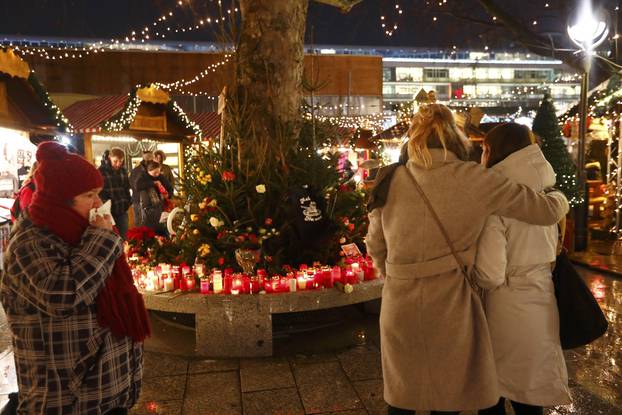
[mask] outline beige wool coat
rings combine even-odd
[[[568,204],[562,193],[554,192],[545,196],[472,162],[461,162],[453,153],[431,148],[433,163],[431,168],[426,170],[409,161],[406,166],[397,169],[391,183],[386,203],[369,214],[370,223],[366,240],[367,250],[379,270],[385,277],[380,318],[381,346],[385,401],[392,406],[405,409],[451,411],[486,408],[496,404],[499,396],[491,343],[482,304],[462,274],[433,218],[408,177],[405,168],[413,172],[444,225],[463,261],[473,267],[478,237],[488,216],[496,214],[542,225],[552,225],[568,212]]]
[[[495,215],[488,218],[479,239],[475,267],[476,283],[487,291],[484,303],[497,371],[499,391],[502,396],[517,402],[541,406],[553,406],[571,403],[566,366],[560,343],[559,328],[559,317],[552,279],[551,263],[555,261],[558,241],[557,226],[537,226]],[[540,190],[554,185],[556,179],[554,171],[544,157],[536,143],[512,154],[491,168],[514,182],[524,184],[535,190]]]

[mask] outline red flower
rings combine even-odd
[[[273,259],[272,256],[267,256],[267,255],[264,257],[266,262],[271,263]]]
[[[249,241],[254,244],[256,244],[258,241],[258,239],[256,235],[254,234],[248,234],[247,236]]]
[[[273,221],[272,218],[266,218],[264,222],[266,226],[268,226],[272,225]]]
[[[224,171],[222,174],[222,180],[226,182],[235,180],[236,176],[234,172],[232,171]]]
[[[219,262],[217,263],[221,266],[223,266],[225,262],[225,259],[222,257],[220,257],[217,262]]]
[[[224,232],[218,232],[216,238],[216,240],[218,240],[222,238],[225,234]]]
[[[155,237],[155,232],[151,228],[147,227],[134,227],[128,230],[127,235],[128,240],[139,241]]]
[[[347,225],[348,230],[351,232],[355,229],[355,225],[351,223]]]

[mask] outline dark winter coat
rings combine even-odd
[[[136,188],[135,193],[138,198],[138,205],[140,213],[138,220],[139,226],[146,226],[154,229],[158,226],[164,205],[164,199],[160,193],[155,183],[159,180],[170,195],[172,191],[170,184],[166,178],[162,175],[153,177],[146,173],[140,175],[136,183]]]
[[[132,203],[132,199],[130,195],[130,183],[127,171],[124,167],[118,170],[113,169],[110,164],[103,164],[98,168],[104,179],[104,187],[100,194],[101,202],[106,202],[107,200],[111,200],[111,212],[113,216],[119,216],[127,212]]]

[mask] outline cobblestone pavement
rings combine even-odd
[[[385,414],[386,407],[382,399],[382,376],[378,338],[377,316],[350,309],[339,313],[358,313],[358,318],[347,318],[342,325],[275,340],[276,358],[215,360],[191,357],[191,347],[185,345],[192,336],[190,330],[179,328],[159,328],[158,333],[147,345],[144,386],[139,404],[132,410],[131,414],[237,414],[254,415],[277,414],[338,414],[342,415]],[[611,324],[607,334],[589,346],[566,352],[571,388],[574,400],[572,405],[549,409],[545,412],[552,415],[578,414],[587,415],[605,414],[609,415],[622,414],[622,375],[619,364],[622,360],[621,344],[622,316],[622,279],[582,269],[582,274],[600,302]],[[4,319],[0,323],[2,345],[6,346],[8,335]],[[11,375],[0,387],[0,394],[11,390]],[[5,370],[10,356],[9,348],[0,362]],[[160,352],[170,346],[178,355]],[[474,415],[473,411],[462,415]]]

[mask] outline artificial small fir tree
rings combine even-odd
[[[581,202],[583,197],[582,193],[579,188],[576,175],[576,167],[569,153],[563,140],[553,101],[550,95],[547,92],[544,96],[533,123],[533,132],[540,137],[542,145],[541,149],[545,157],[552,166],[556,174],[557,178],[555,187],[562,191],[566,196],[571,206],[575,206]]]

